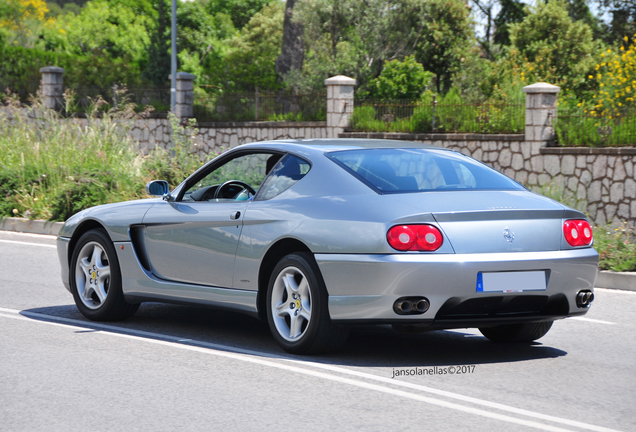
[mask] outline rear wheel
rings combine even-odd
[[[488,339],[495,342],[531,342],[544,336],[550,329],[553,323],[552,321],[547,321],[545,322],[540,322],[516,324],[510,324],[479,328],[479,331]]]
[[[76,304],[80,312],[88,319],[99,321],[108,321],[124,319],[133,315],[139,309],[139,304],[129,304],[124,298],[122,287],[120,270],[115,250],[111,241],[105,232],[99,229],[95,229],[87,232],[80,238],[75,248],[71,261],[71,275],[70,280],[71,290]]]
[[[313,257],[306,253],[296,253],[285,256],[276,266],[269,281],[267,296],[267,314],[269,327],[277,343],[285,350],[291,353],[303,354],[327,352],[336,349],[342,345],[348,336],[348,328],[334,325],[330,319],[328,311],[328,297],[325,286]]]

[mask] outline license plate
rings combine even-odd
[[[520,271],[518,272],[479,272],[477,276],[476,292],[512,292],[535,291],[543,291],[547,290],[546,271]]]

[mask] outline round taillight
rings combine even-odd
[[[441,247],[443,240],[441,233],[437,228],[431,225],[420,225],[417,231],[417,243],[420,249],[419,250],[433,251],[438,249]]]
[[[410,226],[405,225],[401,225],[392,227],[387,233],[387,239],[389,243],[393,248],[401,251],[405,251],[410,249],[415,243],[416,239],[416,235]]]
[[[387,239],[389,244],[395,249],[401,251],[406,251],[410,250],[417,251],[434,251],[440,248],[443,242],[443,237],[439,229],[431,225],[398,225],[389,229],[387,233]]]
[[[564,235],[566,240],[569,245],[574,247],[591,245],[593,238],[592,228],[586,220],[568,220],[564,222],[563,229]]]

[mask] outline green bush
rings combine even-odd
[[[636,233],[633,229],[627,228],[626,224],[622,224],[620,228],[613,228],[609,225],[594,228],[594,247],[598,251],[600,260],[599,265],[599,270],[609,270],[618,272],[629,271],[636,271]]]
[[[181,126],[176,118],[171,116],[171,145],[170,152],[159,148],[145,155],[138,151],[127,132],[137,116],[131,104],[121,104],[119,110],[110,110],[98,119],[90,115],[99,111],[99,102],[89,109],[88,119],[61,119],[54,111],[43,109],[39,100],[29,109],[20,108],[15,98],[6,98],[7,107],[0,114],[9,117],[0,121],[0,194],[0,217],[16,216],[37,219],[62,220],[79,211],[94,205],[145,197],[144,184],[153,179],[166,179],[174,187],[202,163],[197,155],[192,125]]]

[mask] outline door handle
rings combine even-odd
[[[236,211],[231,213],[230,217],[232,220],[236,220],[240,218],[241,214],[241,212],[240,211]]]

